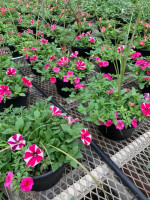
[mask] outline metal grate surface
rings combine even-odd
[[[142,122],[131,137],[126,140],[117,142],[106,139],[99,131],[96,125],[90,123],[84,122],[85,127],[92,133],[92,138],[113,160],[149,199],[150,197],[150,171],[146,167],[150,159],[148,156],[148,150],[150,150],[150,131],[149,133],[150,125],[149,120],[145,120],[147,121]],[[5,189],[5,194],[12,200],[46,200],[50,199],[57,200],[71,200],[72,197],[77,200],[101,200],[106,199],[103,193],[85,172],[79,167],[74,169],[68,165],[65,169],[65,172],[61,180],[52,188],[46,191],[42,192],[32,192],[26,193],[20,192],[19,194],[13,193]],[[123,185],[119,179],[113,172],[89,146],[83,153],[83,158],[80,160],[85,167],[94,175],[102,186],[110,200],[126,200],[134,198],[133,194]],[[41,82],[40,77],[32,74],[30,67],[26,64],[25,60],[20,60],[24,65],[23,69],[29,76],[33,78],[36,83],[45,91],[57,101],[60,105],[64,107],[71,116],[82,119],[82,115],[75,110],[79,102],[73,100],[67,101],[57,94],[56,86],[48,81]],[[33,87],[30,91],[28,98],[28,105],[34,104],[37,99],[45,98]],[[138,88],[137,84],[133,80],[129,80],[124,86],[130,88],[133,86]]]

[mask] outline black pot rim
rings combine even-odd
[[[6,101],[14,100],[18,98],[19,97],[26,97],[24,96],[17,95],[11,98],[7,98]],[[29,92],[29,88],[23,93],[27,96]]]
[[[64,167],[65,167],[66,164],[62,164],[62,165],[53,172],[54,171],[50,171],[44,174],[37,176],[32,177],[33,181],[36,180],[41,179],[47,177],[47,176],[52,174],[58,171],[60,171],[58,170]]]
[[[141,51],[146,52],[150,52],[150,49],[135,49],[135,50],[140,52]]]

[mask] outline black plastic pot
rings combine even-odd
[[[91,55],[86,54],[89,53],[90,53],[91,50],[94,50],[90,47],[72,47],[72,50],[73,52],[78,51],[79,52],[78,56],[80,56],[84,58],[86,58],[90,56]]]
[[[116,74],[116,72],[115,68],[114,63],[109,61],[109,66],[107,67],[101,67],[101,72],[103,73]],[[117,62],[119,70],[120,73],[120,63],[118,60]],[[115,60],[115,62],[116,62],[116,61]]]
[[[38,76],[41,76],[41,73],[39,73],[34,69],[32,63],[31,65],[31,70],[33,73],[34,74]]]
[[[121,141],[122,140],[129,138],[132,134],[134,132],[135,128],[131,127],[129,127],[126,129],[120,130],[116,129],[116,128],[114,124],[109,127],[107,127],[104,125],[98,126],[98,128],[103,135],[107,138],[111,140]]]
[[[141,56],[150,56],[150,49],[135,49],[135,51],[139,52],[143,55]]]
[[[0,103],[0,112],[3,112],[5,108],[7,108],[11,106],[9,105],[13,105],[13,107],[17,107],[26,106],[27,96],[28,96],[28,92],[27,90],[26,96],[17,96],[11,99],[7,99],[6,102],[7,103]]]
[[[68,91],[67,92],[63,91],[62,92],[62,88],[68,87],[66,88],[74,88],[74,85],[71,84],[69,80],[69,82],[63,82],[63,80],[58,78],[57,78],[56,82],[56,86],[58,94],[65,98],[70,97],[68,96],[72,93]]]
[[[12,53],[13,58],[14,57],[18,57],[22,55],[17,51],[15,51],[15,47],[12,45],[8,45],[9,48]]]
[[[145,85],[145,87],[141,90],[143,95],[145,93],[150,93],[150,84],[149,86]]]
[[[60,167],[54,172],[51,171],[45,174],[38,176],[32,177],[34,184],[32,188],[32,191],[42,191],[47,190],[52,187],[60,180],[62,176],[64,171],[65,165],[63,165]]]
[[[49,43],[56,41],[55,40],[55,38],[53,38],[50,36],[45,35],[45,39],[47,39]]]
[[[17,28],[18,32],[19,32],[23,33],[25,29],[25,27],[19,26],[17,26]]]

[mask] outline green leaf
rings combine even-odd
[[[24,131],[23,129],[24,133],[28,131],[32,123],[31,122],[27,122],[24,127]]]
[[[40,113],[37,109],[34,113],[34,118],[37,119],[40,117]]]
[[[16,122],[15,125],[15,129],[18,131],[23,128],[24,124],[24,121],[22,117],[19,117]]]
[[[61,124],[62,129],[66,132],[71,133],[72,133],[72,130],[69,125],[65,124]]]
[[[70,161],[71,166],[75,168],[77,167],[77,163],[73,161]]]

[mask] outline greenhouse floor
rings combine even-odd
[[[148,152],[150,149],[150,120],[145,120],[147,121],[142,122],[130,138],[119,142],[107,140],[99,131],[96,125],[89,123],[85,122],[85,126],[91,132],[93,140],[103,149],[119,167],[134,183],[143,193],[147,198],[150,198],[150,175],[149,171],[146,166],[147,166],[149,159]],[[43,192],[31,192],[25,193],[21,192],[18,194],[12,193],[4,188],[3,192],[4,192],[7,197],[12,200],[46,200],[50,199],[57,200],[102,200],[106,198],[102,192],[91,178],[90,176],[85,174],[81,167],[74,169],[71,166],[67,165],[65,169],[65,173],[59,182],[55,186],[48,190]],[[124,186],[120,180],[114,173],[89,146],[83,153],[83,157],[80,161],[95,177],[99,182],[105,191],[107,195],[110,200],[127,200],[136,199],[129,189]],[[48,95],[53,97],[72,117],[82,119],[82,115],[76,111],[78,102],[71,100],[66,102],[62,97],[58,95],[55,85],[47,81],[41,82],[40,77],[32,74],[30,67],[28,67],[25,60],[19,59],[15,62],[21,61],[24,65],[23,69],[25,73],[27,73]],[[28,101],[28,105],[34,104],[37,99],[45,98],[33,87],[29,90]],[[129,88],[137,84],[132,80],[126,81],[125,87]]]

